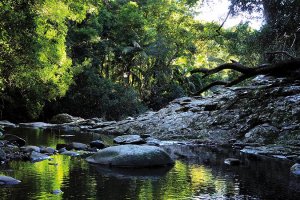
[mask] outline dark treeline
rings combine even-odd
[[[203,67],[210,69],[234,59],[247,66],[252,67],[264,62],[272,62],[288,59],[288,55],[298,56],[300,52],[300,0],[281,1],[277,0],[264,1],[243,0],[239,1],[231,0],[230,15],[235,15],[241,12],[254,12],[262,10],[266,23],[258,30],[254,30],[245,22],[227,30],[218,24],[199,21],[194,19],[196,6],[202,6],[209,2],[193,0],[79,0],[1,0],[0,5],[0,118],[16,121],[47,119],[55,114],[64,112],[83,117],[103,117],[107,119],[120,119],[129,115],[136,115],[149,108],[156,110],[162,107],[175,98],[191,94],[209,82],[215,80],[231,80],[238,76],[237,73],[226,71],[203,79],[198,73],[190,74],[192,70]],[[283,51],[289,53],[274,56],[266,52]]]

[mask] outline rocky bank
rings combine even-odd
[[[18,126],[27,127],[34,127],[98,133],[120,135],[138,134],[148,137],[165,140],[187,141],[201,145],[229,146],[240,149],[244,153],[268,155],[278,158],[289,159],[299,162],[300,158],[300,80],[291,80],[284,78],[276,78],[264,76],[258,76],[251,81],[247,86],[226,88],[220,87],[214,90],[213,94],[206,96],[185,97],[174,100],[166,107],[156,112],[152,111],[147,112],[135,118],[131,117],[121,121],[105,121],[100,118],[86,119],[71,117],[67,114],[63,114],[54,120],[56,124],[50,124],[41,122],[29,123],[22,123]]]

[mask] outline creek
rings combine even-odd
[[[166,143],[163,148],[176,159],[175,165],[171,168],[137,169],[121,169],[107,168],[87,163],[82,157],[72,157],[59,154],[52,156],[53,160],[46,160],[34,163],[21,161],[13,161],[5,165],[0,165],[0,175],[10,176],[22,181],[20,184],[11,186],[0,186],[0,199],[7,200],[16,199],[20,200],[51,199],[102,199],[106,200],[125,199],[211,199],[300,199],[300,179],[290,174],[289,168],[293,163],[283,160],[241,155],[239,151],[223,148],[209,148],[198,146]],[[7,133],[18,135],[23,138],[31,145],[54,147],[59,143],[69,143],[74,141],[88,144],[92,140],[101,139],[108,144],[112,144],[112,136],[96,134],[77,133],[38,129],[15,128],[7,130]],[[229,166],[224,163],[224,158],[235,157],[242,160],[242,164],[238,166]]]

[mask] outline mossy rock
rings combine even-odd
[[[173,165],[174,161],[170,157],[164,150],[158,147],[153,146],[125,145],[118,146],[114,146],[106,148],[85,159],[91,163],[111,166],[120,167],[129,167],[136,168],[149,167],[153,167]]]

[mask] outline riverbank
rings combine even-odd
[[[1,122],[0,125],[14,127],[12,126],[49,129],[58,129],[68,131],[72,131],[97,133],[111,135],[125,135],[136,134],[161,140],[172,140],[188,142],[195,144],[209,146],[228,146],[240,150],[244,153],[264,155],[282,159],[289,159],[295,162],[299,162],[300,158],[300,81],[281,78],[275,78],[262,76],[258,76],[247,86],[242,87],[220,88],[214,91],[212,95],[205,97],[198,96],[194,97],[186,97],[174,100],[166,107],[156,112],[152,111],[147,112],[135,118],[131,117],[121,121],[106,121],[100,118],[84,119],[63,114],[55,118],[55,124],[41,122],[29,123],[22,123],[15,125],[8,122]]]

